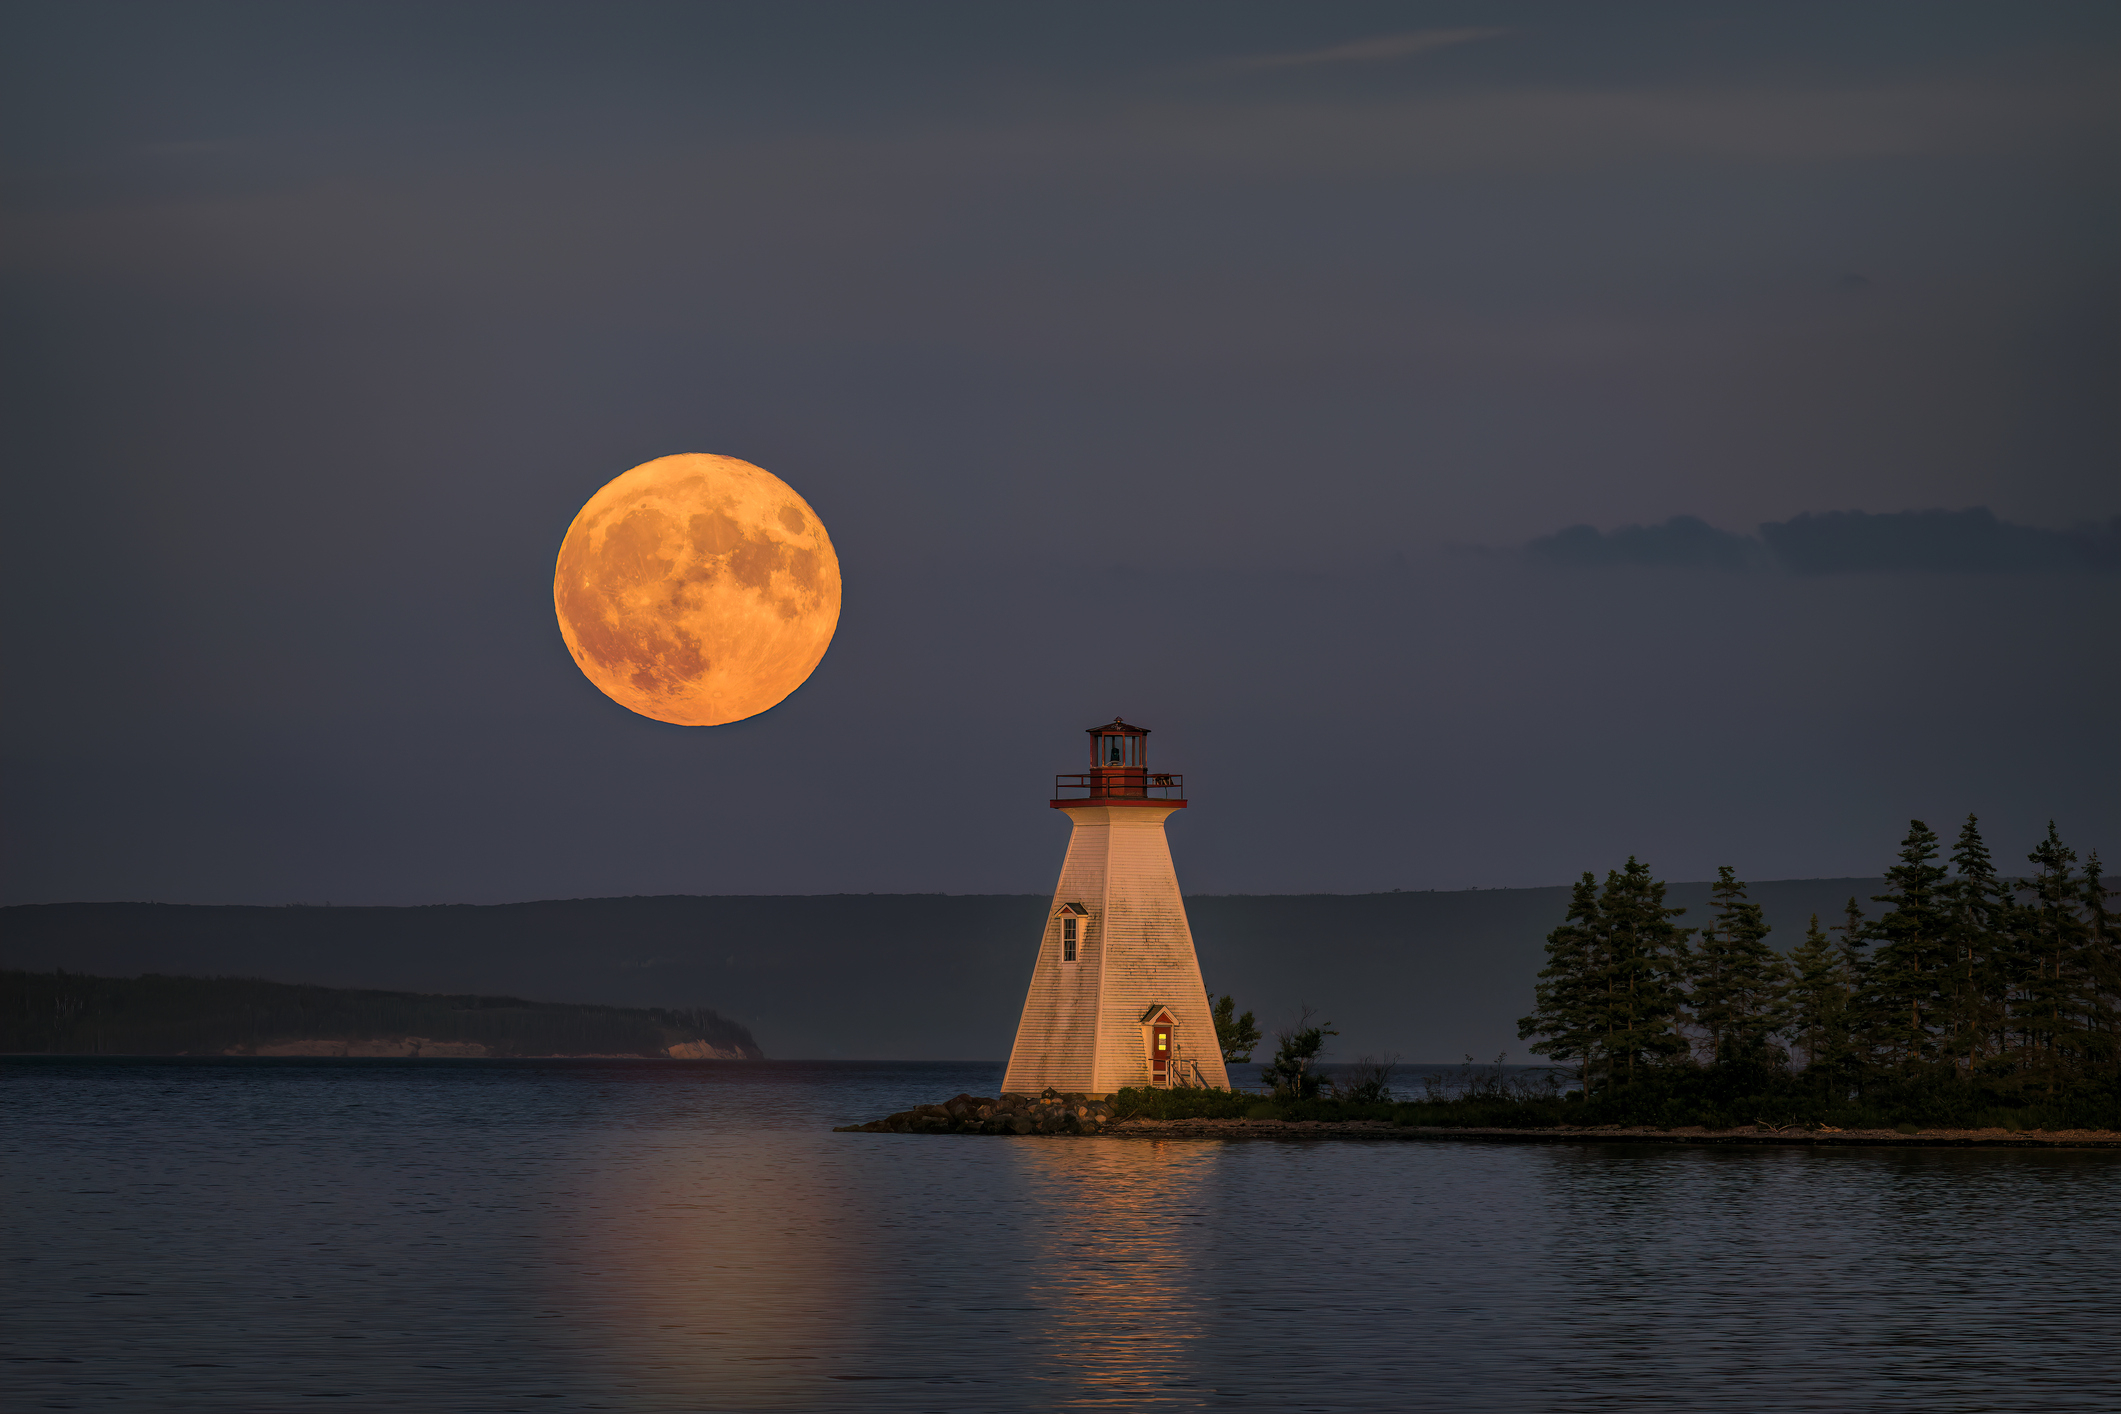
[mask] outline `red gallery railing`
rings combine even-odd
[[[1184,800],[1183,775],[1176,773],[1155,772],[1132,768],[1117,768],[1091,772],[1057,774],[1055,780],[1055,799],[1073,799],[1082,800],[1106,798]]]

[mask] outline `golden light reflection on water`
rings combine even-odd
[[[716,1134],[687,1145],[669,1145],[608,1170],[611,1181],[583,1207],[599,1217],[577,1239],[578,1270],[552,1295],[573,1305],[589,1291],[611,1292],[617,1309],[602,1314],[609,1344],[596,1364],[618,1409],[631,1398],[665,1408],[671,1401],[697,1401],[700,1408],[800,1408],[816,1406],[818,1383],[846,1362],[850,1334],[861,1329],[860,1312],[873,1300],[869,1265],[850,1259],[846,1244],[857,1231],[874,1235],[891,1224],[844,1175],[805,1161],[812,1148]]]
[[[599,1316],[609,1343],[582,1363],[620,1403],[698,1400],[703,1408],[872,1408],[914,1397],[916,1388],[958,1387],[961,1396],[999,1383],[1054,1407],[1123,1406],[1146,1387],[1188,1383],[1191,1345],[1200,1336],[1198,1293],[1210,1284],[1203,1203],[1224,1150],[1221,1145],[849,1136],[836,1147],[707,1137],[685,1146],[659,1146],[609,1170],[602,1192],[582,1197],[559,1287],[550,1294],[580,1314]],[[580,1311],[585,1293],[614,1292],[614,1307],[601,1312]]]
[[[1188,1344],[1201,1333],[1200,1293],[1213,1285],[1210,1274],[1198,1269],[1209,1252],[1199,1238],[1208,1218],[1202,1205],[1226,1146],[1213,1143],[1050,1143],[1015,1146],[1026,1181],[1040,1190],[1065,1193],[1064,1218],[1043,1230],[1025,1250],[1027,1304],[1040,1313],[1037,1339],[1066,1352],[1079,1403],[1096,1404],[1098,1391],[1119,1397],[1135,1395],[1147,1379],[1185,1377]]]

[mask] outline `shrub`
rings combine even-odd
[[[1312,1025],[1312,1009],[1306,1006],[1296,1027],[1276,1032],[1280,1046],[1272,1060],[1262,1069],[1261,1079],[1271,1085],[1277,1099],[1299,1100],[1318,1095],[1321,1081],[1313,1069],[1324,1050],[1324,1037],[1338,1034],[1329,1022]]]

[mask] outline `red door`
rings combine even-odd
[[[1172,1026],[1160,1023],[1152,1026],[1152,1077],[1155,1082],[1162,1083],[1168,1078]]]

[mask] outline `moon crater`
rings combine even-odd
[[[561,633],[581,670],[606,694],[640,715],[684,725],[719,725],[761,713],[793,693],[818,665],[836,630],[842,592],[837,556],[817,514],[787,484],[763,469],[730,457],[683,453],[642,464],[605,485],[577,514],[563,542],[555,569],[554,600]]]

